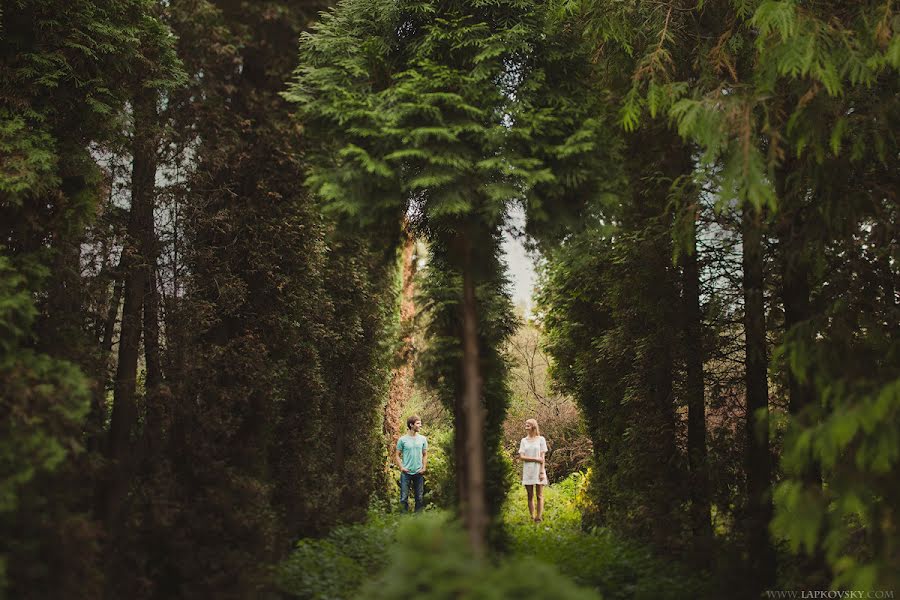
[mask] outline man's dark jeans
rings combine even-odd
[[[424,489],[424,476],[422,473],[412,474],[401,472],[400,479],[400,486],[401,490],[400,497],[401,512],[409,512],[408,501],[410,487],[413,488],[415,503],[415,512],[421,512],[424,507],[423,499]]]

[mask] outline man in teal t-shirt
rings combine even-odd
[[[414,489],[415,512],[420,512],[423,508],[424,476],[427,466],[427,437],[418,433],[422,426],[421,420],[418,415],[412,415],[407,420],[408,433],[398,439],[395,460],[401,469],[400,484],[401,489],[400,502],[402,512],[408,512],[408,498],[410,486]]]

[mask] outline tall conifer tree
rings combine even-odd
[[[589,178],[589,165],[578,159],[594,152],[599,122],[589,110],[592,103],[565,93],[571,83],[556,89],[548,82],[584,60],[580,43],[567,50],[558,45],[558,28],[536,2],[460,2],[347,0],[329,14],[301,46],[302,63],[288,97],[299,104],[300,114],[320,144],[308,183],[335,210],[357,217],[361,222],[396,228],[407,211],[413,213],[417,228],[446,255],[451,268],[460,274],[461,377],[456,404],[465,421],[457,425],[457,465],[466,478],[465,495],[459,499],[474,551],[483,552],[487,521],[487,506],[484,494],[483,392],[479,360],[487,350],[478,346],[480,311],[475,290],[493,275],[481,269],[492,264],[479,258],[493,254],[492,242],[511,202],[527,198],[535,217],[550,210],[540,202],[565,199]]]

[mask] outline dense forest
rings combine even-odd
[[[789,590],[893,598],[900,585],[900,17],[891,0],[4,0],[0,21],[0,598],[391,598],[412,593],[434,598],[758,598]],[[430,444],[424,515],[400,515],[394,447],[413,413],[421,415]],[[515,463],[522,422],[536,417],[549,443],[546,519],[532,524]],[[503,244],[511,236],[526,244],[540,269],[532,308],[514,306]]]

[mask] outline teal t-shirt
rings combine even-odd
[[[397,449],[399,450],[403,467],[412,474],[418,473],[422,468],[422,455],[423,451],[427,450],[427,439],[425,436],[418,434],[414,436],[408,434],[399,438],[397,444]]]

